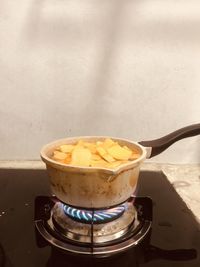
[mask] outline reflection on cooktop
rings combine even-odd
[[[120,254],[115,256],[104,258],[98,258],[87,256],[67,255],[55,249],[52,249],[50,257],[47,263],[46,267],[58,267],[56,266],[62,267],[66,266],[73,267],[83,266],[84,267],[93,266],[98,267],[102,266],[109,267],[116,267],[120,266],[129,267],[136,267],[141,265],[139,264],[144,264],[153,261],[154,266],[157,266],[154,260],[167,260],[171,267],[171,261],[175,262],[176,261],[183,264],[186,261],[190,261],[197,258],[197,254],[195,249],[170,250],[165,250],[152,246],[148,246],[143,244],[134,249],[132,249],[128,252]]]
[[[142,172],[140,175],[139,187],[138,192],[139,196],[149,196],[153,201],[153,222],[151,235],[149,241],[124,254],[120,254],[112,258],[108,258],[96,259],[92,257],[82,257],[75,255],[67,255],[48,246],[40,248],[36,244],[34,224],[34,199],[39,195],[50,196],[49,185],[47,175],[45,170],[5,170],[0,170],[0,253],[0,267],[15,267],[24,266],[28,267],[73,266],[93,266],[125,266],[142,266],[155,267],[159,266],[182,267],[195,267],[200,266],[200,227],[192,214],[168,181],[164,174],[160,172]]]

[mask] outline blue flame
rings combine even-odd
[[[91,223],[93,220],[93,223],[105,223],[113,220],[121,216],[127,208],[127,203],[123,204],[114,208],[109,209],[105,210],[100,210],[95,211],[79,209],[73,208],[67,205],[63,205],[63,208],[66,215],[75,220],[84,223]]]

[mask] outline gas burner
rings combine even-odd
[[[62,208],[63,208],[65,214],[70,217],[70,218],[82,223],[87,223],[91,224],[92,222],[95,224],[100,224],[109,222],[114,220],[121,216],[127,208],[127,203],[121,205],[110,209],[104,210],[87,210],[79,209],[66,205],[63,204]]]
[[[55,231],[63,236],[64,238],[83,243],[91,243],[91,237],[94,244],[98,243],[102,243],[114,240],[119,238],[126,234],[129,229],[130,228],[134,229],[138,227],[139,223],[137,219],[137,213],[133,205],[129,203],[124,204],[124,208],[126,205],[126,211],[123,212],[121,216],[114,220],[107,222],[95,224],[95,220],[93,225],[86,223],[77,221],[71,218],[65,214],[65,207],[61,202],[57,202],[52,209],[51,216],[47,223],[51,230]],[[105,213],[98,211],[94,211],[94,214]],[[89,211],[85,213],[89,215]]]
[[[35,222],[36,228],[43,240],[43,242],[47,242],[52,246],[68,252],[87,255],[92,255],[99,257],[109,256],[126,250],[137,245],[139,243],[145,238],[150,231],[152,218],[152,201],[148,198],[133,198],[118,207],[114,208],[118,213],[113,212],[113,217],[108,219],[108,221],[98,220],[96,215],[100,213],[104,215],[114,209],[93,211],[73,209],[72,213],[72,208],[60,202],[56,198],[42,197],[37,197],[35,203]],[[85,212],[83,216],[83,211]]]

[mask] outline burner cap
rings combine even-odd
[[[95,211],[89,210],[84,210],[71,207],[67,205],[63,205],[64,213],[72,219],[79,222],[92,224],[90,223],[94,222],[92,223],[97,224],[109,222],[114,220],[121,216],[127,208],[127,203],[121,205],[110,209],[104,210],[93,210]]]

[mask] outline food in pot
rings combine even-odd
[[[108,138],[103,141],[91,142],[87,142],[80,140],[75,144],[65,144],[58,147],[53,152],[52,159],[59,162],[66,164],[75,166],[94,167],[115,168],[130,161],[135,160],[140,157],[140,153],[136,150],[134,151],[126,146],[122,146],[117,142]]]

